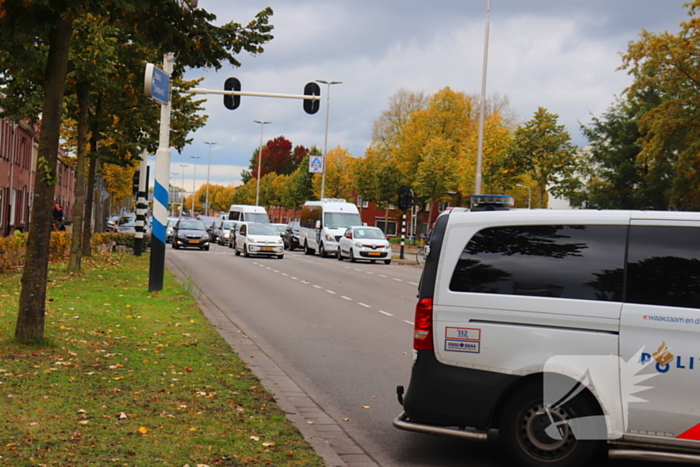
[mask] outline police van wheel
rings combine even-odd
[[[305,242],[304,247],[304,253],[307,255],[312,255],[314,254],[314,250],[310,249],[307,242]]]
[[[547,414],[543,400],[543,385],[539,383],[525,386],[511,396],[504,406],[500,421],[500,437],[504,450],[515,465],[534,467],[580,467],[586,465],[597,449],[600,443],[599,439],[605,439],[605,426],[596,426],[595,430],[597,439],[588,439],[578,440],[566,421],[600,414],[595,402],[589,392],[585,390],[572,399],[558,406],[554,405]],[[550,437],[545,431],[552,423],[563,422],[557,425],[561,434],[557,439]],[[562,395],[568,392],[563,390]]]
[[[328,255],[324,248],[323,243],[320,243],[319,246],[319,255],[323,258],[327,257]]]

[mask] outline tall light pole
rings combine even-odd
[[[328,152],[327,147],[328,130],[329,122],[330,89],[330,86],[336,84],[342,84],[342,82],[336,81],[332,81],[316,80],[316,82],[328,85],[327,86],[327,102],[326,115],[325,128],[324,147],[324,151],[323,170],[322,175],[321,194],[320,199],[324,199],[325,187],[325,182],[327,159]]]
[[[491,0],[487,0],[487,11],[485,29],[484,54],[483,56],[482,79],[480,102],[479,129],[478,136],[477,161],[475,181],[475,190],[474,194],[481,195],[482,179],[483,145],[484,135],[485,103],[486,83],[488,56],[489,27],[490,23],[490,8]]]
[[[194,214],[195,198],[196,190],[195,192],[196,171],[196,160],[201,158],[201,156],[190,156],[191,158],[195,160],[195,162],[193,168],[193,194],[192,201],[191,216],[195,215]]]
[[[175,201],[173,198],[173,206],[170,212],[171,215],[175,214]],[[169,175],[171,175],[174,177],[175,177],[181,174],[175,172],[173,172]],[[168,189],[169,191],[172,187],[172,185],[168,187]],[[168,198],[170,198],[170,193],[168,193]],[[180,206],[182,206],[182,203],[180,203]],[[182,209],[182,208],[183,207],[179,208]]]
[[[206,214],[210,216],[209,197],[209,188],[210,174],[211,152],[211,145],[218,144],[215,142],[205,142],[203,143],[209,145],[208,158],[207,175],[206,198]]]
[[[273,122],[261,121],[253,121],[256,123],[260,124],[261,131],[260,136],[260,147],[258,157],[257,180],[256,197],[255,206],[259,205],[260,180],[261,170],[261,160],[263,145],[263,129],[265,124],[269,124]]]
[[[528,209],[531,209],[531,189],[528,187],[524,185],[520,184],[516,184],[516,186],[526,188],[528,191]]]
[[[185,168],[189,166],[185,164],[179,164],[182,169],[181,194],[180,211],[180,215],[181,217],[184,210],[184,196],[185,188],[184,186]]]

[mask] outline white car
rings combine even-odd
[[[391,264],[392,250],[390,244],[382,230],[376,227],[371,227],[363,226],[361,227],[351,227],[347,228],[344,234],[340,239],[338,243],[338,247],[337,260],[342,261],[347,256],[352,263],[358,260],[368,260],[373,263],[378,260],[382,260],[387,264]]]
[[[270,224],[254,223],[243,223],[235,238],[235,254],[246,256],[256,255],[275,256],[279,259],[283,259],[284,251],[283,241],[275,227]]]

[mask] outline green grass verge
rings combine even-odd
[[[18,273],[0,274],[0,466],[198,466],[323,466],[322,462],[253,374],[209,324],[192,299],[167,271],[163,292],[148,293],[148,255],[137,258],[123,252],[83,259],[83,275],[66,274],[64,262],[51,265],[44,344],[35,345],[20,344],[13,339],[20,285]]]

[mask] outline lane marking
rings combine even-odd
[[[371,308],[371,306],[361,302],[358,302],[359,305],[367,308]]]
[[[386,312],[382,310],[378,310],[378,312],[388,316],[393,317],[394,315],[390,313]]]
[[[409,282],[410,285],[414,285],[417,286],[420,284],[413,282]]]
[[[319,289],[323,288],[322,287],[318,285],[314,284],[313,287]]]
[[[414,325],[414,323],[410,321],[406,320],[402,320],[406,323],[412,326]]]
[[[379,277],[386,278],[388,277],[385,275],[381,275],[380,273]]]
[[[286,273],[282,273],[282,275],[288,277],[288,274]]]
[[[325,291],[331,294],[336,294],[336,292],[331,290],[327,290]]]
[[[346,300],[351,301],[352,301],[352,299],[348,297],[344,296],[342,296],[340,297]]]
[[[398,278],[393,278],[394,281],[403,282],[403,280]]]
[[[293,276],[290,276],[290,278],[294,280],[298,280],[298,278]]]

